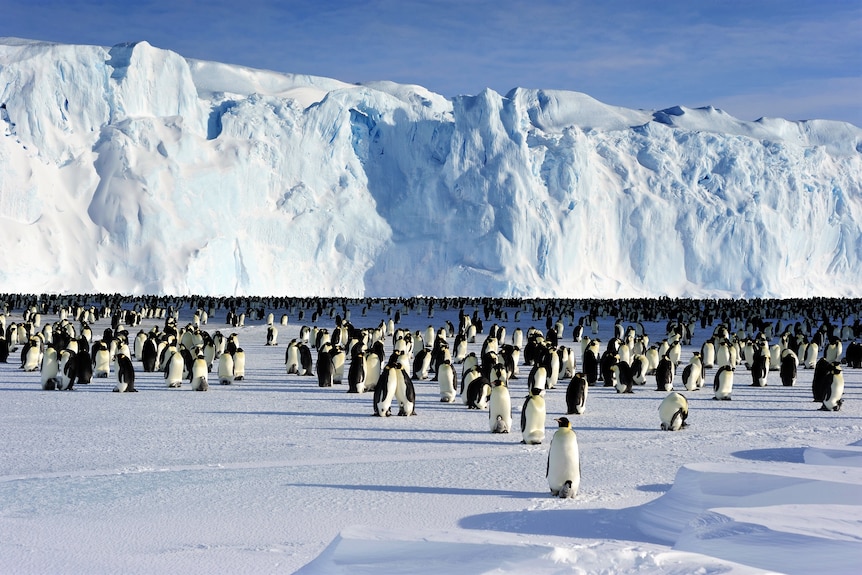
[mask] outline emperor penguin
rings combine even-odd
[[[752,361],[750,371],[752,379],[752,386],[759,387],[765,387],[767,384],[767,378],[769,371],[769,357],[763,350],[757,349]]]
[[[21,366],[24,371],[31,372],[39,370],[42,362],[42,356],[43,354],[40,340],[34,337],[29,339],[21,352],[22,362]]]
[[[796,354],[792,349],[788,348],[781,352],[779,375],[783,386],[794,386],[797,380],[798,364],[798,359]]]
[[[277,346],[278,332],[278,328],[274,324],[270,323],[267,327],[266,342],[265,346]]]
[[[164,375],[168,388],[177,388],[181,387],[184,376],[185,364],[183,357],[178,351],[174,350],[171,354],[164,371]]]
[[[409,416],[416,415],[415,410],[415,405],[416,399],[414,386],[410,376],[401,364],[396,364],[396,386],[395,395],[399,405],[399,416]]]
[[[704,369],[710,369],[714,367],[715,359],[715,346],[712,340],[708,340],[704,342],[701,348],[702,363]]]
[[[365,384],[366,378],[366,370],[365,353],[360,351],[352,357],[348,371],[348,393],[362,393],[367,390]]]
[[[285,362],[286,372],[288,375],[295,374],[300,374],[300,368],[299,347],[295,338],[288,345],[285,351]]]
[[[55,390],[60,382],[59,375],[59,355],[55,347],[49,344],[45,349],[42,355],[40,366],[41,385],[43,390]]]
[[[391,405],[394,398],[397,385],[397,372],[401,370],[393,365],[387,364],[381,371],[380,379],[376,385],[373,399],[375,416],[387,417],[391,415]]]
[[[635,354],[632,359],[631,366],[632,379],[634,384],[637,385],[642,386],[646,384],[646,379],[649,362],[645,355],[641,354]]]
[[[319,387],[331,387],[333,384],[334,378],[332,361],[330,352],[326,349],[322,349],[318,353],[316,368],[318,379],[318,383]]]
[[[676,431],[687,425],[686,420],[688,416],[688,400],[680,393],[676,392],[672,392],[663,399],[658,409],[661,423],[661,429],[668,431]]]
[[[245,379],[245,374],[246,356],[243,348],[240,347],[236,349],[233,355],[234,367],[234,381],[241,381]]]
[[[493,433],[509,433],[512,421],[511,404],[511,399],[508,387],[504,381],[500,380],[495,380],[491,385],[489,405],[489,417],[490,431]]]
[[[233,383],[235,378],[234,371],[234,354],[232,354],[225,352],[218,359],[218,372],[219,383],[222,385],[229,385]]]
[[[683,370],[682,379],[682,383],[687,391],[694,391],[700,389],[702,387],[703,375],[702,366],[699,352],[694,352],[689,362]]]
[[[822,403],[820,410],[825,411],[839,411],[843,404],[844,379],[840,363],[836,361],[832,363],[832,368],[830,371],[831,380],[827,389],[826,396]]]
[[[110,352],[105,342],[100,340],[94,344],[93,360],[93,376],[96,378],[107,378],[110,374]]]
[[[446,403],[451,403],[455,401],[456,394],[455,383],[455,375],[453,367],[450,360],[446,359],[438,367],[436,377],[439,383],[440,395],[440,401]]]
[[[546,404],[544,396],[544,389],[532,388],[526,397],[521,410],[521,421],[522,443],[535,445],[544,442],[545,432]],[[584,385],[587,385],[584,378]]]
[[[731,397],[735,367],[728,365],[722,365],[716,373],[714,377],[714,399],[719,400],[730,400]]]
[[[832,370],[835,364],[831,363],[824,358],[817,360],[813,377],[812,386],[813,400],[816,402],[823,402],[828,395],[830,386]]]
[[[77,382],[81,384],[88,384],[91,382],[93,375],[92,359],[88,350],[86,347],[82,347],[76,354],[76,359],[75,363]]]
[[[114,362],[116,367],[117,379],[118,383],[113,390],[115,392],[137,392],[134,386],[135,376],[133,365],[129,356],[124,353],[119,353],[114,357]]]
[[[633,394],[632,388],[633,382],[630,365],[624,361],[619,361],[611,366],[611,370],[614,374],[614,386],[617,392],[620,393]]]
[[[201,353],[192,363],[192,365],[189,376],[192,390],[195,391],[208,391],[208,383],[207,379],[208,373],[208,368],[206,360]],[[224,354],[219,358],[220,366],[223,357],[230,354]]]
[[[551,493],[559,497],[574,498],[577,494],[580,483],[580,465],[578,444],[576,434],[572,429],[570,421],[564,416],[556,419],[558,427],[551,439],[546,470],[546,476]]]
[[[59,365],[59,382],[58,389],[63,390],[72,390],[77,380],[77,352],[73,353],[70,349],[64,349],[60,351],[58,363]]]
[[[673,381],[674,369],[673,364],[666,354],[665,354],[658,363],[655,373],[655,375],[657,386],[656,390],[668,392],[672,390],[673,386]]]
[[[566,395],[567,415],[575,414],[579,415],[585,413],[585,406],[587,398],[589,385],[586,378],[582,372],[578,372],[572,378],[566,389]]]
[[[466,391],[467,395],[467,405],[469,409],[473,409],[482,410],[486,408],[491,389],[490,381],[485,377],[480,375],[469,383]]]

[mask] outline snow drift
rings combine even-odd
[[[504,96],[489,90],[448,100],[421,87],[383,82],[354,85],[324,78],[285,74],[187,59],[143,42],[106,47],[64,45],[0,38],[0,218],[5,249],[0,259],[0,283],[5,291],[320,295],[704,296],[846,296],[862,281],[862,199],[862,128],[834,121],[738,120],[717,109],[630,110],[606,105],[580,93],[516,88]]]

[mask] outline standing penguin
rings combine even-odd
[[[541,444],[545,436],[545,428],[546,408],[545,399],[543,395],[544,389],[533,388],[526,397],[521,410],[521,421],[522,443],[527,444]]]
[[[391,403],[394,398],[397,385],[397,379],[396,372],[400,369],[392,365],[386,365],[381,372],[380,378],[375,387],[373,400],[374,404],[374,416],[387,417],[391,415]]]
[[[181,387],[184,374],[185,363],[182,354],[175,350],[171,354],[164,369],[164,377],[169,388],[177,388]]]
[[[365,353],[359,351],[352,357],[348,371],[348,393],[363,393],[366,389],[365,383],[366,379],[366,372]]]
[[[219,383],[222,385],[229,385],[233,383],[235,378],[234,373],[234,354],[228,353],[226,352],[221,355],[218,360],[218,372]]]
[[[407,372],[400,363],[395,366],[396,372],[396,385],[395,396],[399,403],[399,416],[409,416],[416,415],[415,410],[415,400],[416,402],[415,389],[412,380]]]
[[[108,347],[105,342],[100,340],[93,345],[94,350],[92,354],[93,368],[93,376],[97,378],[107,378],[110,373],[110,353]]]
[[[233,355],[234,365],[234,381],[240,381],[244,380],[245,370],[246,358],[244,350],[240,347],[241,348],[237,348]]]
[[[659,360],[655,373],[655,375],[657,386],[656,391],[663,391],[668,392],[672,390],[673,384],[674,367],[672,362],[666,354]]]
[[[585,405],[588,393],[588,385],[587,380],[583,373],[579,372],[575,374],[567,387],[566,393],[567,415],[574,414],[583,414],[585,411]]]
[[[813,402],[823,402],[826,398],[828,394],[830,386],[833,364],[823,358],[817,361],[813,377],[812,384]]]
[[[794,386],[797,380],[798,366],[798,359],[795,353],[789,348],[782,351],[781,355],[779,375],[783,385],[786,386]]]
[[[832,368],[830,371],[831,380],[820,410],[825,411],[839,411],[843,404],[844,379],[840,363],[836,361],[832,363]]]
[[[719,400],[731,400],[731,395],[733,383],[733,379],[735,368],[729,365],[722,365],[714,376],[714,399]]]
[[[769,371],[769,356],[759,349],[755,351],[755,354],[751,366],[750,371],[752,379],[752,386],[759,387],[765,387],[767,384],[767,378]]]
[[[555,496],[566,498],[572,498],[576,496],[580,485],[580,467],[579,452],[576,434],[572,429],[570,421],[565,417],[555,419],[558,423],[558,428],[552,437],[547,461],[546,476],[551,493]]]
[[[134,386],[135,378],[135,372],[130,358],[125,353],[118,353],[115,357],[116,370],[118,383],[113,390],[115,392],[137,392]]]
[[[208,373],[208,366],[205,358],[201,353],[197,358],[193,360],[189,374],[191,387],[193,391],[208,391],[208,383],[207,379]],[[225,355],[224,354],[219,359],[220,363]]]
[[[455,401],[456,394],[455,383],[455,374],[450,360],[446,358],[438,367],[436,375],[439,384],[440,392],[440,401],[446,403],[451,403]]]
[[[490,382],[486,377],[479,375],[469,383],[466,391],[467,395],[467,405],[469,409],[476,409],[481,410],[486,408],[491,389]]]
[[[633,382],[630,365],[624,361],[620,361],[610,367],[614,375],[614,386],[616,389],[617,393],[633,394],[632,388]]]
[[[684,395],[677,392],[671,392],[661,403],[658,409],[661,423],[661,430],[676,431],[687,425],[685,422],[688,416],[688,402]]]
[[[496,380],[492,384],[489,405],[489,417],[490,431],[493,433],[509,433],[511,426],[512,419],[511,406],[511,399],[508,387],[504,381]]]

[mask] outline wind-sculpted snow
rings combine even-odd
[[[448,100],[419,86],[379,82],[357,84],[186,59],[142,42],[111,47],[71,46],[5,38],[0,41],[0,209],[5,250],[0,257],[0,283],[7,291],[331,295],[350,295],[709,296],[854,296],[862,276],[862,193],[862,128],[834,121],[738,120],[715,108],[634,110],[606,105],[580,93],[516,88],[504,96],[489,90]]]

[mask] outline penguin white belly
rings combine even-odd
[[[544,398],[540,395],[534,395],[525,403],[522,436],[525,444],[540,444],[544,441],[545,432],[546,407]]]
[[[662,430],[677,431],[686,425],[685,420],[688,414],[688,403],[686,398],[681,394],[677,392],[672,392],[665,397],[658,408]]]
[[[547,475],[548,484],[552,494],[559,495],[567,481],[571,481],[571,496],[576,495],[580,482],[580,473],[579,450],[575,432],[569,428],[560,428],[554,434],[551,440],[548,460]]]
[[[497,384],[492,387],[490,396],[489,407],[489,417],[490,431],[494,433],[509,433],[512,421],[511,406],[511,399],[508,387],[504,384]]]

